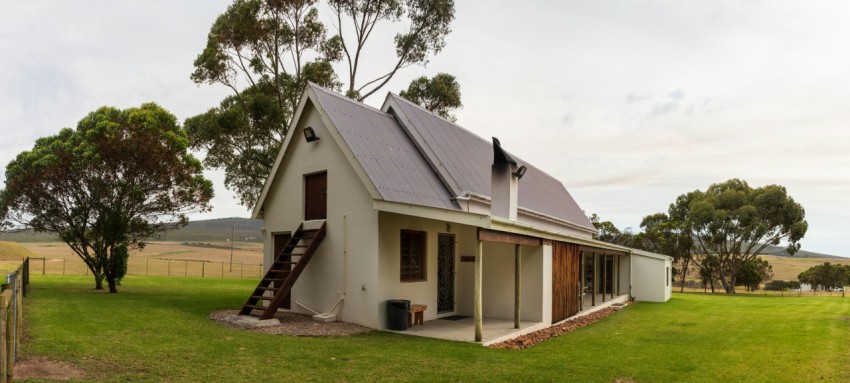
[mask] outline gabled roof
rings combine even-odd
[[[315,92],[317,101],[339,132],[384,200],[456,210],[460,207],[453,200],[454,196],[449,193],[393,116],[333,92],[311,84],[310,86]]]
[[[335,129],[344,143],[339,143],[350,156],[349,160],[370,190],[377,190],[375,197],[388,201],[453,210],[461,210],[454,198],[473,194],[489,198],[491,169],[493,154],[490,142],[394,94],[389,94],[382,111],[350,99],[311,83],[305,90],[290,127],[294,128],[308,102],[313,103],[323,120],[332,124],[328,129]],[[551,217],[590,230],[595,230],[575,201],[560,182],[539,169],[511,154],[522,165],[529,169],[519,183],[518,202],[521,209]],[[254,209],[254,218],[259,216],[266,196],[291,140],[291,133],[284,142],[275,164]]]
[[[425,147],[423,152],[431,157],[437,171],[445,174],[440,178],[448,178],[447,184],[460,196],[459,192],[469,192],[484,196],[491,196],[491,167],[493,160],[493,152],[492,143],[459,126],[444,119],[394,94],[389,94],[383,110],[392,110],[398,115],[403,126],[412,131],[411,137]],[[512,157],[527,167],[527,171],[519,183],[518,202],[519,207],[556,218],[591,230],[595,230],[592,224],[576,202],[560,181],[511,153]]]

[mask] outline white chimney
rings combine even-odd
[[[515,221],[517,220],[518,182],[519,177],[515,174],[517,167],[516,161],[511,158],[501,147],[498,139],[493,136],[494,161],[492,165],[491,176],[491,215],[500,217]]]

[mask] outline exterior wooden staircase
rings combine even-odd
[[[239,315],[249,315],[255,310],[262,311],[261,319],[271,319],[290,293],[291,289],[324,238],[326,233],[326,222],[323,220],[318,228],[310,229],[305,229],[305,223],[313,223],[309,221],[301,224],[281,251],[275,258],[269,269],[241,310]],[[260,301],[268,301],[267,305],[262,305]],[[273,292],[272,296],[265,295],[269,291]]]

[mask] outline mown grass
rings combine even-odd
[[[494,350],[475,345],[378,332],[348,337],[305,338],[259,334],[225,328],[206,318],[213,310],[238,307],[254,284],[248,280],[145,277],[128,276],[118,295],[95,292],[90,278],[35,275],[32,281],[32,292],[26,303],[29,338],[23,347],[24,356],[38,355],[74,363],[85,369],[88,381],[195,382],[320,381],[523,381],[612,382],[618,379],[637,382],[847,382],[850,376],[844,367],[850,358],[850,305],[850,298],[787,298],[750,296],[736,297],[678,294],[667,304],[639,303],[587,327],[522,351]]]

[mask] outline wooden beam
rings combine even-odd
[[[542,242],[541,238],[534,237],[520,234],[511,233],[479,228],[478,231],[478,240],[482,241],[504,243],[521,245],[532,246],[541,246]]]
[[[517,244],[515,246],[515,296],[514,319],[514,328],[519,329],[520,327],[521,298],[521,245]]]
[[[474,300],[473,304],[475,333],[475,342],[482,342],[483,337],[482,333],[483,327],[482,314],[482,263],[483,241],[479,240],[475,257],[474,278]]]
[[[602,255],[613,255],[617,254],[622,255],[626,255],[626,252],[621,251],[617,250],[605,249],[603,248],[584,245],[580,245],[580,251],[593,252]]]

